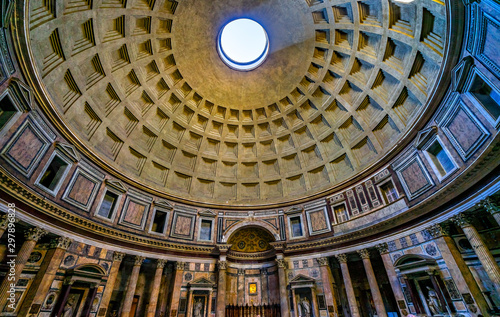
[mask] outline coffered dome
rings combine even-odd
[[[288,0],[285,5],[279,0],[176,1],[172,0],[115,0],[83,1],[31,1],[29,9],[29,46],[40,97],[46,99],[49,110],[71,140],[104,168],[130,183],[170,198],[215,205],[250,206],[293,201],[328,191],[378,165],[402,143],[430,106],[435,88],[440,83],[447,40],[446,9],[441,1],[417,0],[408,4],[391,1]],[[221,28],[230,21],[241,17],[255,20],[265,28],[269,39],[269,55],[262,65],[248,72],[235,71],[222,61],[217,51],[217,38]]]

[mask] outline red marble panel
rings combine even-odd
[[[29,169],[29,168],[33,161],[37,156],[44,144],[44,142],[33,132],[32,128],[28,126],[18,137],[7,153],[9,156],[25,169]]]
[[[142,224],[142,221],[143,215],[145,211],[146,206],[135,202],[133,201],[129,201],[129,203],[123,219],[125,222],[139,226],[143,225]]]
[[[414,161],[401,172],[401,174],[409,190],[412,194],[416,192],[428,184],[428,180],[422,169],[419,164],[418,161]]]
[[[87,205],[94,189],[96,185],[95,183],[83,175],[79,174],[76,179],[68,195],[69,198],[83,205]]]
[[[448,126],[449,131],[451,132],[464,151],[467,152],[471,147],[475,145],[476,141],[482,136],[482,131],[479,129],[465,112],[462,108],[457,113],[455,117]]]
[[[180,235],[189,236],[190,234],[192,221],[192,217],[186,216],[178,215],[176,219],[176,221],[174,231],[175,234]]]
[[[318,211],[314,211],[309,214],[310,218],[312,231],[315,232],[327,229],[328,227],[326,222],[325,215],[324,211],[320,210]]]

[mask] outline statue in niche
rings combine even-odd
[[[302,297],[300,301],[300,305],[302,309],[302,316],[305,317],[310,317],[311,315],[311,306],[309,301],[306,297]]]
[[[73,316],[75,300],[75,296],[73,295],[69,297],[64,307],[62,317],[71,317]]]
[[[427,285],[428,295],[427,303],[432,315],[436,315],[441,314],[443,313],[443,309],[439,301],[436,291],[428,286]]]
[[[199,299],[195,302],[194,307],[194,317],[202,317],[203,304],[201,299]]]

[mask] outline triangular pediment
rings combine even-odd
[[[67,157],[73,161],[73,162],[77,162],[80,160],[80,156],[74,147],[71,145],[59,142],[56,142],[55,147],[56,145],[56,149],[57,149]]]
[[[436,126],[432,126],[430,127],[425,129],[418,132],[416,139],[415,145],[418,150],[419,148],[419,150],[426,145],[430,138],[437,134],[437,130],[438,130]]]
[[[304,210],[303,209],[302,207],[293,206],[292,208],[288,209],[285,213],[285,214],[289,214],[300,213]]]
[[[123,184],[123,183],[117,180],[106,180],[106,185],[115,189],[123,193],[127,191],[126,187]]]
[[[197,213],[201,216],[211,217],[215,217],[216,215],[216,213],[211,210],[207,209],[203,210],[202,210]]]
[[[451,72],[452,74],[452,86],[454,91],[461,92],[470,69],[474,62],[473,58],[470,56],[468,56],[463,59],[453,68]]]
[[[162,199],[154,202],[154,205],[159,207],[168,209],[172,209],[174,208],[172,204],[166,200]]]
[[[308,283],[315,282],[315,280],[314,279],[309,277],[302,274],[300,274],[296,276],[291,280],[290,279],[290,283]]]
[[[213,286],[214,284],[213,282],[204,277],[201,277],[189,283],[189,285],[206,286]]]
[[[28,111],[32,110],[32,94],[30,88],[25,84],[18,79],[16,78],[12,78],[9,84],[9,89],[15,96],[23,109],[23,111]]]

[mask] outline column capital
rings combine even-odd
[[[142,256],[135,256],[134,261],[134,266],[138,266],[142,265],[143,262],[146,258]]]
[[[52,240],[50,244],[50,248],[60,248],[65,250],[68,249],[71,244],[73,240],[67,237],[62,237],[62,236]]]
[[[120,262],[122,261],[125,256],[125,253],[120,253],[122,252],[115,251],[113,254],[113,261]]]
[[[5,213],[0,216],[0,229],[6,229],[8,225],[9,221],[8,220],[8,214]]]
[[[73,281],[72,277],[67,277],[63,280],[63,284],[66,285],[73,285],[74,283],[74,279]]]
[[[163,259],[158,259],[157,262],[157,268],[159,268],[163,269],[165,266],[167,262],[167,260]]]
[[[43,235],[47,234],[47,231],[44,229],[38,227],[34,227],[29,229],[25,232],[25,237],[29,242],[29,240],[38,241]]]
[[[286,268],[286,261],[284,259],[280,258],[278,259],[276,259],[277,266],[280,268]]]
[[[339,254],[335,255],[335,256],[340,263],[347,263],[347,254]]]
[[[329,262],[327,257],[321,257],[316,259],[320,267],[321,266],[328,266]]]
[[[221,260],[219,260],[217,264],[218,265],[218,269],[221,270],[226,270],[227,268],[227,261]]]
[[[500,207],[496,202],[495,203],[491,197],[487,197],[479,203],[479,206],[483,207],[489,213],[493,215],[499,213],[500,213]]]
[[[447,222],[443,223],[440,223],[429,226],[431,227],[426,228],[426,231],[434,238],[438,238],[444,236],[448,236],[450,228],[449,223],[445,223]]]
[[[363,260],[364,259],[368,259],[370,258],[370,254],[369,250],[365,248],[366,249],[357,250],[357,252]]]
[[[177,271],[181,271],[184,270],[185,266],[185,263],[183,262],[177,261],[176,264],[176,269]]]
[[[381,255],[382,254],[388,253],[388,244],[384,242],[384,243],[377,244],[375,247],[378,251]]]
[[[471,215],[462,212],[452,217],[451,218],[450,220],[458,226],[462,228],[468,227],[472,226],[471,221]]]

